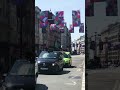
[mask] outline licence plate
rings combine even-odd
[[[41,70],[48,70],[48,68],[41,68]]]

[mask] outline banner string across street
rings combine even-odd
[[[40,16],[40,29],[41,27],[43,31],[44,30],[49,26],[49,30],[51,31],[60,30],[61,33],[64,33],[64,28],[67,26],[65,21],[64,18],[64,11],[57,11],[55,15],[53,14],[51,13],[53,12],[47,11],[41,11]],[[69,33],[74,33],[74,27],[79,27],[79,33],[84,33],[84,23],[81,23],[80,10],[72,10],[72,24],[70,24],[69,31]]]

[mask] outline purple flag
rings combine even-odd
[[[74,33],[74,28],[72,24],[71,23],[69,31],[70,33]]]
[[[78,27],[79,26],[81,22],[80,21],[80,11],[78,10],[74,11],[76,10],[72,10],[72,19],[73,27]]]
[[[57,28],[56,24],[51,24],[50,27],[51,32],[52,31],[57,29]]]
[[[82,23],[80,24],[79,33],[84,33],[84,23]]]
[[[46,28],[48,25],[48,11],[42,11],[40,15],[40,27],[42,28]]]

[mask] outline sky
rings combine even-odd
[[[81,23],[84,23],[85,25],[85,0],[35,0],[35,6],[37,6],[43,11],[47,10],[51,10],[53,14],[54,12],[54,15],[56,11],[64,11],[64,17],[66,23],[67,21],[67,26],[69,29],[70,25],[71,23],[72,25],[72,10],[80,10],[81,16]],[[71,34],[71,37],[72,41],[76,40],[77,39],[81,36],[85,34],[86,33],[79,33],[79,27],[75,27],[74,29],[74,33]]]

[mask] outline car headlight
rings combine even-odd
[[[37,62],[40,63],[40,61]]]
[[[55,66],[56,64],[57,63],[52,63],[52,66]]]

